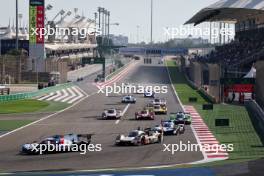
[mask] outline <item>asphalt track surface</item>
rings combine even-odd
[[[142,95],[136,95],[138,103],[130,105],[128,109],[118,124],[116,120],[98,120],[104,109],[115,108],[122,110],[127,106],[120,103],[122,96],[114,94],[107,97],[103,94],[97,94],[98,89],[92,84],[93,78],[88,78],[78,84],[89,96],[77,105],[63,112],[11,134],[0,139],[0,172],[7,172],[42,171],[63,171],[86,170],[117,168],[133,168],[149,166],[154,166],[178,164],[187,163],[202,160],[203,156],[201,152],[177,152],[173,155],[168,152],[163,152],[164,148],[162,144],[157,144],[142,146],[132,146],[118,147],[114,145],[114,140],[118,134],[126,134],[133,129],[149,127],[159,124],[162,119],[166,119],[166,115],[156,116],[155,121],[137,121],[133,120],[135,111],[141,110],[150,100]],[[64,153],[44,155],[20,155],[19,152],[22,144],[29,143],[57,134],[68,134],[70,133],[94,133],[92,140],[92,144],[102,144],[102,151],[98,152],[89,152],[83,156],[78,153]],[[162,98],[166,98],[168,106],[168,112],[175,112],[182,109],[172,90],[167,73],[166,67],[156,64],[144,65],[141,60],[120,82],[141,83],[151,85],[166,85],[168,88],[168,94],[159,94],[158,96]],[[191,128],[188,126],[184,134],[180,136],[167,136],[163,139],[165,144],[177,144],[180,140],[184,143],[190,142],[194,144],[197,142]]]

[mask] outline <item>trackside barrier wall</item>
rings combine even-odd
[[[199,93],[206,99],[211,103],[216,103],[216,99],[207,93],[204,89],[200,88],[196,85],[195,84],[195,83],[190,80],[186,74],[187,73],[183,73],[185,77],[185,78],[187,81],[190,87],[194,88],[192,89],[198,90]]]
[[[61,84],[56,86],[50,87],[45,88],[34,92],[26,93],[22,93],[6,95],[0,96],[0,102],[3,102],[15,100],[20,100],[27,99],[44,95],[45,94],[46,94],[63,89],[70,87],[74,84],[71,83],[67,83],[65,84]]]
[[[250,101],[246,101],[245,104],[245,105],[255,127],[259,130],[260,130],[261,138],[264,139],[264,112],[262,108],[255,102],[257,101],[251,100]]]
[[[185,69],[180,70],[181,67],[178,67],[179,70],[183,75],[187,81],[188,85],[192,88],[198,91],[199,94],[205,99],[209,102],[212,103],[217,103],[216,98],[207,93],[206,91],[194,82],[193,81],[188,78],[190,77],[188,77],[186,72]],[[177,65],[179,65],[176,60],[175,63]]]
[[[107,75],[105,79],[107,80],[105,81],[109,80],[114,76],[119,73],[127,67],[132,63],[133,63],[134,60],[132,60],[123,66],[119,68],[112,73],[108,75]]]

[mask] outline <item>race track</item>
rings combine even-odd
[[[144,95],[136,95],[138,103],[130,105],[123,118],[118,122],[115,120],[98,120],[104,110],[112,107],[123,110],[127,105],[121,104],[120,101],[123,95],[111,95],[107,97],[103,94],[96,94],[97,88],[92,84],[93,78],[86,78],[83,83],[78,83],[79,87],[86,92],[89,96],[77,105],[63,112],[4,137],[0,139],[0,172],[6,172],[29,171],[61,171],[84,170],[115,168],[128,168],[177,164],[186,163],[202,160],[203,156],[201,152],[178,152],[173,155],[167,152],[163,152],[163,144],[157,144],[133,147],[134,146],[118,147],[113,144],[116,136],[121,133],[126,134],[133,129],[149,127],[159,124],[161,120],[167,117],[164,115],[156,116],[155,121],[137,121],[133,120],[135,112],[140,110],[151,100],[142,96]],[[97,144],[102,144],[102,152],[90,152],[84,155],[77,153],[67,153],[44,155],[34,156],[20,155],[19,151],[22,144],[35,141],[56,134],[66,134],[70,133],[95,133],[92,139],[92,143]],[[181,110],[179,103],[175,96],[171,87],[166,68],[162,65],[157,64],[157,60],[152,64],[146,65],[141,61],[119,82],[140,83],[154,85],[164,85],[168,86],[168,93],[157,96],[167,99],[168,112],[175,112]],[[191,128],[188,126],[185,134],[178,136],[169,136],[164,138],[164,143],[169,144],[179,143],[180,139],[184,143],[190,142],[197,143]]]

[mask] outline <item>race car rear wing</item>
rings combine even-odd
[[[93,134],[78,134],[77,136],[79,141],[91,142],[92,135],[95,135]]]

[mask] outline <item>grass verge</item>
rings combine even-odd
[[[171,76],[172,82],[177,92],[182,103],[186,105],[193,105],[201,115],[206,123],[210,129],[214,134],[220,143],[227,144],[234,144],[234,151],[229,153],[229,159],[224,161],[214,162],[217,163],[230,163],[246,161],[260,158],[264,156],[264,148],[262,143],[257,133],[254,128],[249,115],[245,107],[241,106],[231,105],[226,105],[218,104],[214,105],[214,110],[206,111],[202,109],[202,104],[209,102],[201,96],[197,90],[196,90],[189,86],[187,81],[184,76],[179,70],[174,61],[167,61],[166,63],[169,70]],[[225,117],[229,118],[230,122],[230,127],[215,127],[214,123],[216,118],[220,118]],[[197,97],[198,101],[194,103],[189,103],[189,97]]]
[[[0,105],[0,114],[20,114],[24,113],[43,112],[53,112],[58,111],[65,108],[69,106],[69,104],[60,102],[56,102],[48,101],[50,102],[45,101],[41,101],[32,99],[27,99],[25,100],[17,100],[5,102],[1,102]]]
[[[44,108],[39,110],[38,112],[56,112],[66,108],[70,106],[70,104],[61,102],[56,102],[51,101],[47,102],[50,104],[48,106]]]
[[[28,99],[29,100],[19,100],[15,101],[1,102],[0,105],[0,114],[4,114],[19,113],[24,113],[35,112],[40,110],[49,106],[49,104],[50,103],[41,101]]]
[[[48,101],[50,102],[45,101],[41,101],[32,99],[27,99],[29,100],[22,100],[12,101],[0,103],[0,116],[2,113],[2,117],[5,114],[22,114],[29,113],[56,112],[63,109],[67,108],[70,104],[60,102],[56,102]],[[9,120],[9,119],[0,120],[0,132],[4,132],[13,130],[19,128],[28,124],[34,121],[35,120],[30,120],[25,117],[22,118],[14,120],[13,119]]]

